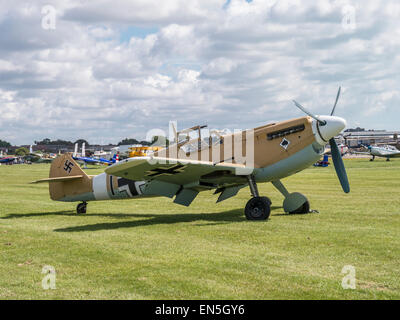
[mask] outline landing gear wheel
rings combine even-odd
[[[86,202],[81,202],[83,203],[79,203],[77,206],[77,210],[76,208],[77,214],[86,214],[87,204]]]
[[[270,200],[266,197],[254,197],[248,201],[245,208],[245,215],[248,220],[267,220],[270,214]]]
[[[293,211],[289,212],[289,214],[306,214],[310,212],[310,205],[308,201],[306,201],[301,207]]]
[[[267,197],[263,197],[261,198],[265,198],[271,207],[272,202],[270,198]]]

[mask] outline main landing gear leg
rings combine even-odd
[[[285,212],[291,214],[305,214],[310,212],[310,205],[308,200],[303,194],[296,192],[290,194],[280,180],[271,182],[274,186],[285,198],[283,203],[283,207]]]
[[[375,160],[375,156],[373,154],[373,156],[370,160],[370,161],[374,161]]]
[[[76,212],[77,210],[77,214],[86,214],[87,206],[87,202],[84,201],[84,202],[78,204],[77,207]]]
[[[249,175],[247,178],[252,196],[252,197],[247,203],[245,209],[245,215],[248,220],[265,220],[269,218],[270,212],[270,208],[271,202],[269,198],[265,197],[260,197],[256,183],[253,175]]]
[[[390,161],[390,157],[389,159],[388,157],[386,161]]]

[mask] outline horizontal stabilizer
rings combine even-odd
[[[62,182],[76,180],[83,178],[83,175],[77,175],[73,176],[70,176],[58,177],[42,179],[31,182],[32,183],[37,183],[54,182]]]

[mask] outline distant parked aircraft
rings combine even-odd
[[[118,155],[114,153],[113,159],[109,160],[103,158],[91,157],[86,157],[85,154],[85,142],[83,142],[81,155],[78,155],[77,151],[78,149],[78,145],[76,142],[75,147],[75,148],[73,156],[73,159],[77,161],[80,164],[84,166],[84,168],[87,168],[87,164],[95,165],[102,164],[110,165],[116,162],[118,162]]]
[[[3,163],[5,164],[9,164],[13,163],[16,158],[14,157],[4,157],[0,158],[0,163],[3,164]]]
[[[33,147],[34,146],[30,145],[29,154],[28,154],[23,157],[25,161],[29,161],[32,163],[51,163],[54,159],[56,157],[55,155],[51,156],[44,157],[41,153],[34,153],[33,151]]]
[[[396,148],[393,146],[388,145],[386,146],[366,146],[362,146],[368,150],[368,152],[355,152],[358,154],[368,154],[372,156],[371,160],[369,161],[374,161],[376,156],[377,157],[383,157],[387,159],[387,161],[390,161],[390,158],[396,158],[400,157],[400,151]]]

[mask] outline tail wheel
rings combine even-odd
[[[76,208],[77,214],[86,214],[87,204],[86,202],[82,202],[84,203],[79,203],[77,206],[77,210]]]
[[[310,206],[309,201],[306,201],[301,207],[293,211],[289,212],[291,214],[306,214],[310,212]]]
[[[271,201],[266,197],[254,197],[248,201],[245,208],[245,215],[248,220],[264,220],[268,219],[271,210],[270,207]]]

